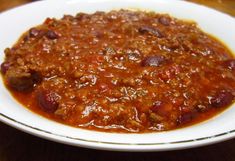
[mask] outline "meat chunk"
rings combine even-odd
[[[7,84],[12,88],[17,91],[24,92],[28,92],[32,90],[35,84],[39,83],[41,80],[41,75],[39,73],[35,72],[24,72],[18,69],[14,70],[9,70],[6,72],[6,76]]]
[[[56,92],[55,92],[47,90],[39,90],[37,93],[37,101],[41,109],[46,112],[52,113],[56,111],[59,105],[58,99],[59,101],[60,97]]]

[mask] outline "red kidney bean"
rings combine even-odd
[[[141,27],[138,29],[139,33],[144,34],[149,33],[147,34],[151,34],[159,38],[163,38],[165,36],[163,34],[159,29],[146,26],[142,26],[144,27]]]
[[[52,91],[46,90],[40,90],[39,92],[38,90],[37,97],[37,101],[41,109],[46,112],[52,113],[56,111],[59,105],[58,99],[59,101],[60,97],[57,93],[56,93]]]
[[[1,65],[1,72],[2,74],[6,74],[7,71],[10,67],[10,63],[6,62],[3,62]]]
[[[162,116],[167,116],[170,111],[171,113],[172,108],[173,108],[172,104],[166,103],[160,101],[156,101],[152,107],[150,109],[154,112]]]
[[[164,56],[156,55],[154,56],[149,56],[144,59],[143,60],[141,63],[141,65],[145,67],[146,66],[157,66],[155,67],[159,66],[165,62],[166,60]]]
[[[235,59],[229,59],[231,60],[227,60],[223,62],[223,65],[231,70],[235,70]]]
[[[53,40],[59,38],[59,35],[53,31],[52,30],[48,30],[46,34],[46,37],[49,39]]]
[[[83,13],[79,13],[75,16],[78,21],[86,20],[87,18],[87,20],[91,18],[91,15]]]
[[[211,106],[216,108],[223,107],[227,106],[227,105],[231,104],[234,98],[234,97],[231,92],[227,91],[223,91],[219,92],[209,100],[211,101],[209,102]]]
[[[39,34],[40,32],[41,31],[35,28],[31,28],[29,31],[29,36],[32,37],[37,37]]]
[[[178,117],[177,122],[179,124],[184,124],[189,122],[195,118],[197,114],[197,113],[193,111],[189,112],[182,114]]]
[[[170,24],[170,20],[171,22],[170,18],[163,16],[158,19],[159,23],[163,24],[161,25],[169,26]]]
[[[25,42],[29,40],[31,38],[40,38],[44,36],[46,34],[44,30],[40,30],[35,28],[31,28],[28,33],[23,39]]]

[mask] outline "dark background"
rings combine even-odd
[[[121,152],[115,152],[95,150],[88,149],[69,146],[49,141],[42,139],[36,137],[17,130],[2,123],[0,123],[0,161],[70,161],[74,160],[81,161],[93,161],[91,160],[100,161],[115,161],[119,160],[124,161],[132,161],[136,160],[141,161],[235,161],[235,139],[212,145],[192,149],[164,152],[135,153]],[[235,0],[188,0],[198,3],[212,7],[229,14],[235,17]],[[30,2],[29,0],[0,0],[0,12],[16,6],[24,4]]]

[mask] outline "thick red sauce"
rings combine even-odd
[[[91,14],[80,13],[75,16],[66,15],[61,20],[48,18],[42,25],[32,28],[11,48],[5,50],[5,60],[0,67],[6,85],[15,98],[26,107],[39,114],[62,123],[82,128],[112,132],[146,132],[170,130],[194,124],[210,118],[234,103],[235,89],[235,60],[230,51],[219,41],[200,30],[195,23],[187,22],[165,15],[148,12],[120,10],[106,13],[98,12]]]

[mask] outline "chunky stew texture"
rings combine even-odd
[[[5,49],[5,60],[1,65],[1,72],[5,83],[9,90],[19,102],[31,110],[39,114],[62,123],[87,129],[115,132],[146,132],[170,130],[194,124],[212,117],[232,104],[235,97],[235,60],[231,53],[221,42],[200,30],[195,23],[179,20],[164,14],[158,14],[151,12],[120,10],[106,13],[101,11],[91,14],[79,13],[75,16],[66,15],[61,19],[47,18],[43,24],[27,31],[13,47]]]

